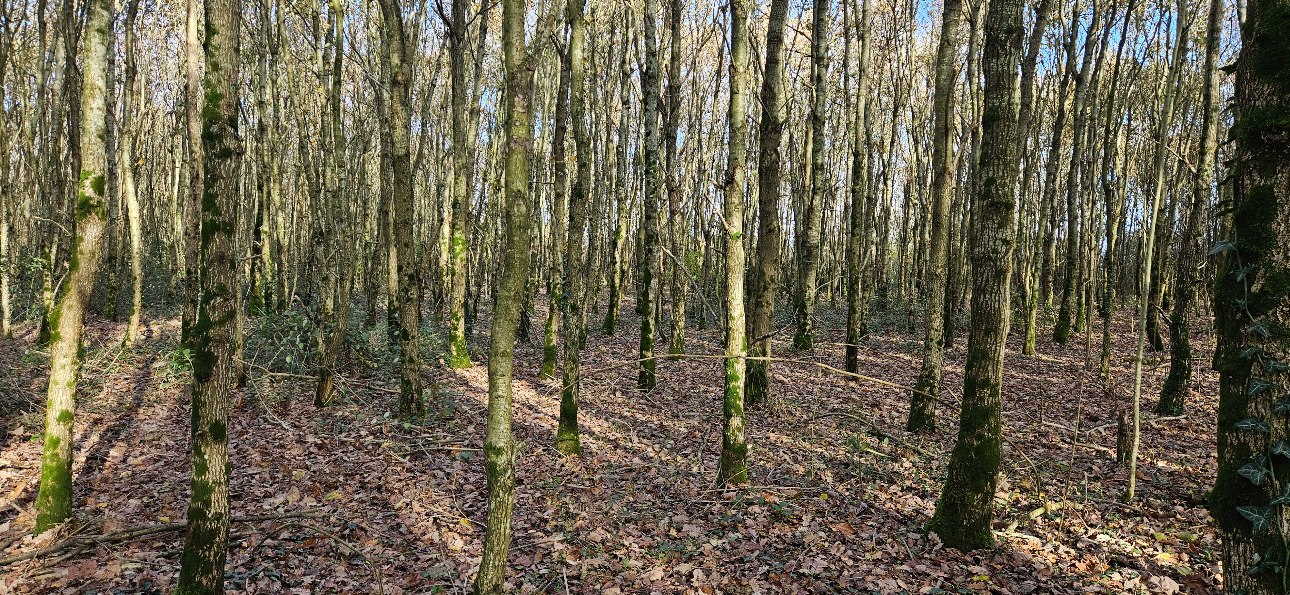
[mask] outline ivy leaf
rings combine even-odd
[[[1258,346],[1248,346],[1241,350],[1240,355],[1241,359],[1250,359],[1263,353],[1263,350]]]
[[[1267,468],[1267,461],[1265,456],[1260,455],[1253,461],[1238,469],[1238,474],[1248,479],[1257,486],[1260,486],[1266,478],[1268,473]]]
[[[1263,531],[1270,528],[1274,509],[1270,506],[1244,506],[1236,508],[1237,512],[1252,522],[1255,531]]]
[[[1268,424],[1256,418],[1251,417],[1237,422],[1234,427],[1239,430],[1252,430],[1270,434],[1270,428]]]
[[[1274,384],[1265,380],[1256,377],[1252,377],[1249,382],[1247,394],[1251,396],[1257,395],[1268,391],[1274,388]]]
[[[1290,366],[1284,363],[1274,359],[1269,359],[1264,366],[1269,373],[1279,373],[1281,372],[1290,371]]]
[[[1270,506],[1290,504],[1290,483],[1287,483],[1283,488],[1281,495],[1269,502]]]
[[[1283,439],[1276,442],[1271,449],[1271,454],[1283,456],[1290,458],[1290,442],[1284,439]],[[1290,482],[1286,484],[1290,487]]]
[[[1252,265],[1237,269],[1236,274],[1236,281],[1245,281],[1249,273],[1255,269]]]
[[[1290,393],[1275,402],[1273,408],[1274,412],[1281,413],[1290,412]]]
[[[1206,256],[1213,256],[1220,253],[1237,249],[1236,245],[1231,240],[1222,240],[1215,243]]]
[[[1246,329],[1246,334],[1257,334],[1266,339],[1270,337],[1270,332],[1265,321],[1260,320]]]

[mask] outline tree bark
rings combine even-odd
[[[824,169],[825,127],[827,99],[828,39],[828,1],[815,0],[813,7],[811,81],[813,89],[813,100],[810,115],[809,139],[807,146],[810,175],[810,192],[806,199],[803,213],[802,242],[798,249],[796,322],[797,326],[793,341],[793,348],[807,351],[813,347],[813,319],[817,293],[817,274],[820,258],[820,243],[826,170]]]
[[[761,93],[761,112],[759,128],[758,171],[758,198],[756,264],[750,271],[752,292],[751,317],[747,332],[751,339],[748,355],[752,358],[766,358],[771,357],[775,299],[780,283],[780,248],[782,232],[779,219],[781,176],[780,146],[784,124],[784,103],[781,99],[784,69],[782,59],[785,22],[789,0],[771,0],[765,46],[765,62]],[[766,359],[748,359],[746,367],[747,374],[745,399],[748,406],[756,405],[769,397],[770,363]]]
[[[229,469],[227,430],[229,395],[236,376],[233,355],[237,339],[236,319],[239,260],[235,238],[240,189],[242,146],[238,130],[241,0],[208,0],[204,1],[205,101],[202,112],[202,153],[207,159],[201,180],[203,192],[199,254],[200,299],[190,337],[193,370],[191,446],[191,494],[187,517],[188,524],[176,593],[208,595],[223,593],[229,519]]]
[[[643,17],[645,63],[642,79],[644,142],[643,152],[644,186],[642,229],[642,247],[639,260],[640,283],[636,311],[641,316],[639,357],[641,366],[638,376],[638,389],[649,390],[656,385],[656,361],[654,357],[659,287],[659,196],[661,189],[659,156],[660,142],[659,117],[659,63],[657,34],[657,0],[645,0]]]
[[[1218,142],[1218,113],[1221,101],[1220,81],[1217,60],[1221,50],[1221,38],[1224,7],[1222,0],[1215,0],[1210,3],[1210,11],[1207,22],[1206,43],[1202,74],[1201,134],[1199,142],[1199,155],[1193,180],[1191,201],[1175,267],[1175,299],[1169,327],[1170,339],[1170,366],[1168,375],[1164,381],[1155,411],[1159,415],[1182,415],[1187,388],[1192,376],[1192,351],[1190,341],[1190,319],[1199,280],[1199,260],[1202,237],[1202,231],[1212,190],[1214,161]]]
[[[930,250],[928,258],[924,351],[920,372],[912,393],[907,427],[909,431],[935,431],[935,403],[941,385],[945,344],[945,318],[943,314],[945,306],[950,207],[954,182],[951,169],[953,161],[951,138],[953,125],[954,99],[957,77],[956,61],[961,43],[959,34],[962,24],[962,0],[946,0],[943,8],[941,33],[935,62],[933,112],[931,223]]]
[[[107,107],[111,91],[107,86],[107,62],[112,40],[113,4],[108,0],[97,0],[89,3],[84,40],[81,45],[82,69],[80,150],[81,164],[74,215],[76,237],[62,295],[48,317],[50,336],[49,350],[50,372],[47,389],[45,434],[41,462],[40,485],[36,501],[35,534],[41,533],[70,518],[72,499],[72,457],[75,395],[80,369],[80,353],[84,315],[94,286],[106,228],[106,172],[109,166],[105,138]]]
[[[1001,392],[1004,345],[1007,336],[1010,297],[1009,286],[1012,262],[1016,178],[1019,168],[1016,152],[1018,72],[1023,25],[1021,0],[994,0],[989,6],[985,22],[983,63],[984,85],[979,183],[976,189],[971,310],[972,322],[970,329],[958,435],[931,527],[947,546],[964,551],[993,546],[991,520],[1001,452]]]
[[[748,0],[730,0],[730,98],[728,114],[729,132],[728,163],[723,185],[724,197],[724,232],[726,256],[726,301],[725,377],[723,403],[723,435],[717,483],[727,485],[746,483],[748,479],[744,408],[745,357],[747,346],[745,332],[744,287],[745,250],[743,240],[747,129],[745,116],[749,69],[747,25],[749,7]]]

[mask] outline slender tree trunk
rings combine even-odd
[[[920,372],[912,394],[907,429],[911,431],[933,431],[935,427],[935,404],[941,385],[945,344],[943,316],[947,270],[950,205],[954,189],[951,165],[954,161],[951,140],[957,72],[956,62],[960,44],[962,0],[946,0],[943,8],[941,32],[935,65],[933,106],[932,201],[930,249],[928,264],[927,299],[925,321],[924,353]]]
[[[85,36],[80,48],[82,67],[80,154],[81,160],[77,201],[74,216],[76,236],[62,296],[49,316],[50,338],[49,350],[50,366],[46,405],[46,423],[34,533],[39,534],[70,518],[72,499],[72,457],[75,395],[80,369],[80,354],[84,315],[94,286],[106,228],[106,172],[109,166],[104,135],[110,91],[107,85],[107,60],[111,45],[112,3],[108,0],[89,2]]]
[[[672,302],[671,315],[671,335],[668,352],[676,360],[685,353],[686,285],[684,280],[686,273],[683,267],[685,254],[683,236],[685,229],[681,222],[680,211],[681,190],[677,177],[677,144],[681,103],[680,99],[681,77],[681,18],[684,5],[681,0],[672,0],[669,11],[670,36],[669,41],[669,60],[663,136],[665,145],[665,186],[668,198],[669,214],[669,235],[673,255],[671,285]]]
[[[767,28],[764,74],[761,90],[761,112],[759,128],[757,244],[756,249],[757,265],[750,270],[752,292],[751,317],[747,332],[751,339],[748,353],[750,358],[766,358],[771,357],[775,299],[780,283],[780,248],[782,232],[779,219],[781,175],[780,146],[784,124],[782,48],[788,0],[772,0]],[[769,397],[770,363],[764,359],[749,359],[746,366],[747,374],[745,401],[750,407]]]
[[[1212,189],[1214,162],[1218,137],[1218,112],[1221,100],[1221,91],[1217,60],[1221,50],[1221,37],[1224,6],[1222,0],[1215,0],[1210,3],[1202,77],[1201,134],[1199,144],[1199,157],[1192,186],[1192,198],[1175,270],[1175,300],[1169,327],[1171,353],[1169,373],[1164,382],[1155,412],[1160,415],[1182,415],[1187,386],[1192,376],[1192,353],[1190,341],[1190,318],[1199,279],[1198,263],[1201,248],[1202,230]]]
[[[323,239],[330,253],[327,262],[329,273],[323,282],[329,284],[326,294],[333,296],[327,317],[320,319],[320,350],[314,403],[316,407],[325,407],[331,404],[335,366],[347,332],[350,303],[350,282],[353,276],[347,220],[343,204],[344,184],[341,173],[344,168],[345,140],[341,127],[342,73],[345,32],[344,10],[338,0],[329,0],[332,38],[335,45],[330,65],[331,75],[327,101],[328,115],[323,124],[328,140],[324,145],[326,153],[326,212],[322,216],[329,218],[329,237]]]
[[[1020,165],[1016,153],[1018,86],[1017,75],[1020,59],[1023,4],[1020,0],[994,0],[989,6],[985,22],[983,66],[984,86],[979,181],[974,202],[975,219],[972,263],[973,267],[972,320],[965,366],[959,433],[950,459],[947,476],[931,526],[947,546],[964,551],[993,546],[991,522],[1001,451],[1001,392],[1004,346],[1008,328],[1016,179]]]
[[[135,51],[136,35],[134,30],[139,0],[129,0],[126,7],[124,50],[125,56],[125,73],[123,91],[122,127],[120,157],[120,167],[123,185],[123,197],[127,208],[130,239],[130,259],[133,289],[130,315],[126,330],[125,341],[126,346],[132,346],[137,339],[140,323],[142,304],[142,218],[140,201],[136,190],[134,148],[134,101],[137,70]]]
[[[235,237],[240,194],[242,144],[238,132],[241,0],[206,0],[204,4],[205,102],[202,112],[202,153],[208,158],[202,177],[203,200],[201,211],[203,233],[199,244],[200,300],[190,338],[193,374],[191,429],[191,494],[187,517],[187,529],[176,593],[210,595],[224,592],[224,577],[229,521],[229,462],[227,432],[229,395],[236,376],[233,354],[237,340],[236,317],[239,262]]]
[[[623,278],[625,267],[625,253],[632,201],[630,200],[628,170],[629,166],[627,146],[630,135],[630,79],[627,63],[628,51],[631,45],[631,39],[628,31],[624,30],[619,66],[620,94],[620,107],[615,165],[616,220],[612,244],[608,302],[606,314],[602,326],[602,333],[612,336],[616,333],[621,302]]]
[[[869,215],[865,207],[865,194],[869,181],[867,160],[865,155],[866,131],[865,127],[869,119],[869,106],[868,101],[871,57],[870,34],[870,0],[862,0],[857,22],[857,28],[860,41],[855,111],[851,142],[851,179],[849,197],[850,204],[847,297],[848,306],[845,357],[845,370],[855,373],[859,371],[859,360],[858,343],[867,333],[867,325],[864,319],[866,299],[862,284],[864,273],[863,261],[867,252],[867,222]]]
[[[747,24],[749,7],[748,0],[730,0],[730,35],[731,61],[730,65],[729,142],[727,173],[723,182],[724,200],[724,230],[726,257],[726,301],[725,378],[723,404],[723,435],[717,483],[728,485],[748,482],[744,406],[745,358],[747,347],[745,332],[744,289],[745,250],[743,240],[747,129],[745,118],[749,75]]]
[[[1103,141],[1103,156],[1101,183],[1105,204],[1105,219],[1104,223],[1106,252],[1104,258],[1101,314],[1103,330],[1099,377],[1104,381],[1110,381],[1111,320],[1115,309],[1115,286],[1118,274],[1118,233],[1123,215],[1123,190],[1111,180],[1115,172],[1123,169],[1117,166],[1117,154],[1122,124],[1116,110],[1116,91],[1120,78],[1122,59],[1128,36],[1130,20],[1136,2],[1130,2],[1126,10],[1121,30],[1108,98],[1107,115]]]
[[[449,367],[454,368],[467,368],[472,366],[466,341],[466,317],[468,222],[471,212],[472,189],[469,182],[474,153],[467,143],[473,144],[474,138],[468,138],[465,57],[467,39],[466,30],[466,16],[469,0],[452,0],[452,25],[450,29],[451,113],[453,168],[452,199],[453,203],[449,261],[452,279],[449,313]]]
[[[1129,476],[1124,501],[1132,501],[1135,492],[1137,455],[1140,431],[1140,401],[1142,381],[1142,361],[1147,331],[1148,317],[1155,317],[1154,311],[1150,309],[1149,296],[1152,290],[1155,242],[1165,183],[1167,137],[1171,124],[1181,83],[1181,76],[1187,51],[1190,21],[1186,16],[1189,0],[1177,0],[1174,54],[1165,83],[1165,94],[1156,133],[1156,147],[1154,153],[1154,176],[1151,202],[1145,215],[1151,216],[1149,224],[1143,227],[1146,234],[1142,280],[1145,286],[1140,301],[1132,408],[1132,442],[1129,455]]]
[[[580,358],[586,335],[587,284],[588,270],[586,266],[585,239],[587,234],[588,206],[593,155],[586,111],[587,81],[586,66],[586,21],[584,15],[585,0],[569,0],[566,15],[570,26],[569,61],[570,83],[569,114],[572,121],[577,161],[571,196],[571,208],[565,255],[568,267],[565,277],[565,326],[562,394],[556,440],[557,449],[566,454],[581,454],[581,448],[578,425],[578,408],[580,393]]]
[[[383,57],[387,62],[390,75],[389,117],[386,122],[391,142],[390,159],[392,172],[392,234],[397,250],[396,268],[399,299],[399,337],[401,368],[399,412],[404,417],[419,417],[425,412],[420,373],[421,364],[419,342],[421,296],[419,268],[417,263],[413,227],[415,216],[415,203],[413,199],[413,175],[410,162],[410,100],[412,55],[397,0],[380,0],[380,5],[388,49]]]
[[[813,349],[813,319],[817,293],[817,274],[820,258],[820,241],[826,173],[824,166],[825,126],[827,104],[828,32],[829,27],[828,2],[824,0],[814,0],[813,7],[811,83],[813,88],[813,101],[810,116],[809,142],[807,147],[810,172],[810,194],[806,198],[805,209],[803,214],[802,243],[798,248],[799,256],[796,303],[797,327],[793,340],[794,349]]]
[[[1065,271],[1063,276],[1062,295],[1054,332],[1054,341],[1062,345],[1066,344],[1078,318],[1078,298],[1080,270],[1080,226],[1079,163],[1084,157],[1085,126],[1087,119],[1086,105],[1089,86],[1089,70],[1095,51],[1094,35],[1100,25],[1100,20],[1103,10],[1100,2],[1094,0],[1093,20],[1087,31],[1084,46],[1082,63],[1075,75],[1075,87],[1071,110],[1073,118],[1071,160],[1067,173],[1066,188],[1067,222],[1065,256]],[[1071,21],[1077,24],[1080,20],[1077,12]]]
[[[554,12],[540,20],[533,49],[526,49],[525,31],[526,11],[524,0],[503,0],[502,39],[505,82],[503,105],[506,114],[504,187],[505,193],[503,210],[505,238],[490,341],[488,366],[489,394],[484,446],[485,466],[487,473],[487,520],[482,557],[474,588],[476,595],[500,595],[503,591],[507,554],[511,537],[511,521],[515,495],[515,444],[512,434],[512,399],[513,355],[523,289],[529,275],[530,241],[529,152],[532,148],[532,92],[535,66],[542,45],[552,33]]]
[[[566,227],[568,223],[568,181],[566,151],[566,139],[568,120],[568,99],[571,80],[569,52],[561,52],[558,88],[556,93],[551,146],[553,170],[552,216],[551,220],[552,254],[550,267],[548,315],[544,330],[544,346],[540,377],[554,379],[559,358],[559,339],[558,334],[562,313],[565,308],[564,263],[566,256]]]
[[[641,317],[639,358],[642,365],[638,377],[638,389],[651,390],[656,384],[656,362],[654,358],[654,347],[657,318],[657,301],[659,297],[659,196],[661,188],[659,156],[660,142],[659,117],[659,63],[657,34],[657,0],[645,0],[643,18],[645,62],[642,79],[644,123],[644,187],[642,227],[643,242],[639,260],[640,282],[636,311]]]
[[[186,344],[197,313],[199,291],[198,253],[200,240],[203,155],[202,130],[202,97],[203,52],[198,23],[200,16],[198,0],[187,0],[185,48],[185,113],[189,176],[184,211],[184,222],[185,304],[181,322],[181,340]]]

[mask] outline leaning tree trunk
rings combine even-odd
[[[1281,456],[1290,429],[1284,396],[1290,391],[1290,254],[1290,136],[1286,132],[1284,115],[1290,112],[1290,63],[1284,59],[1290,47],[1284,35],[1290,19],[1285,0],[1254,0],[1248,3],[1242,34],[1243,45],[1236,61],[1234,143],[1230,235],[1211,252],[1222,252],[1213,295],[1217,343],[1214,366],[1219,372],[1218,438],[1218,473],[1210,502],[1222,539],[1224,590],[1260,595],[1284,592],[1286,548],[1286,491],[1290,485],[1290,462]],[[1253,482],[1252,466],[1264,481]],[[1270,480],[1262,475],[1270,463]]]
[[[106,211],[107,201],[105,177],[109,165],[104,137],[109,90],[107,86],[107,67],[113,6],[110,0],[97,0],[89,3],[84,40],[81,45],[82,71],[80,148],[82,168],[79,177],[78,193],[74,217],[76,237],[62,295],[48,317],[50,332],[50,372],[47,390],[45,437],[41,461],[40,485],[36,501],[35,533],[41,533],[71,517],[72,479],[71,475],[75,397],[80,368],[80,354],[84,315],[93,290],[106,230]]]
[[[928,258],[924,350],[920,373],[912,393],[907,427],[908,431],[931,431],[935,429],[935,404],[942,380],[945,343],[944,309],[949,235],[949,213],[954,181],[951,170],[953,147],[950,140],[953,124],[954,98],[957,79],[956,62],[960,44],[962,0],[946,0],[943,9],[941,31],[935,66],[933,110],[932,197],[930,252]]]
[[[728,485],[748,482],[747,445],[745,436],[744,395],[746,340],[745,332],[744,287],[745,250],[743,240],[747,129],[745,117],[749,69],[747,27],[749,0],[730,0],[730,35],[731,61],[730,66],[729,139],[727,171],[723,182],[724,200],[724,231],[726,254],[726,304],[725,377],[723,401],[723,435],[717,483]]]
[[[983,61],[984,85],[979,183],[975,191],[971,319],[958,435],[931,527],[947,546],[964,551],[993,546],[991,522],[1001,451],[1001,392],[1004,345],[1008,331],[1016,181],[1019,171],[1016,140],[1018,94],[1017,81],[1023,25],[1021,0],[994,0],[989,6],[986,19]]]
[[[203,174],[202,233],[199,246],[200,299],[190,337],[193,377],[191,426],[191,493],[187,516],[187,529],[176,593],[208,595],[223,593],[229,520],[229,464],[227,430],[229,396],[236,373],[233,357],[237,339],[236,318],[239,261],[235,238],[240,189],[242,145],[238,130],[241,0],[205,0],[205,105],[203,109],[202,136],[206,168]]]
[[[779,286],[781,229],[779,220],[781,173],[780,147],[784,122],[784,107],[781,99],[783,72],[782,56],[783,34],[789,0],[771,0],[766,38],[764,74],[761,91],[761,112],[759,128],[758,187],[758,228],[756,252],[757,264],[751,271],[752,302],[747,333],[751,336],[748,354],[745,401],[750,407],[768,398],[770,362],[763,358],[771,357],[775,298]]]
[[[399,337],[401,368],[399,411],[401,415],[415,417],[423,414],[425,405],[421,395],[419,336],[421,286],[413,233],[415,206],[413,194],[413,174],[410,161],[411,108],[410,91],[413,82],[411,70],[412,61],[398,0],[381,0],[380,4],[388,48],[382,57],[387,61],[390,80],[389,117],[385,123],[389,130],[392,183],[392,234],[397,251],[396,273],[399,298]]]
[[[813,92],[808,145],[810,176],[810,193],[805,198],[805,210],[803,214],[802,243],[798,248],[799,258],[797,273],[798,285],[796,299],[797,328],[793,340],[794,349],[812,349],[814,340],[813,319],[817,296],[817,275],[820,257],[822,217],[826,178],[824,159],[825,139],[824,134],[827,104],[828,34],[828,1],[815,0],[813,6],[811,81]]]
[[[1202,229],[1210,197],[1218,133],[1218,113],[1221,97],[1220,82],[1217,61],[1221,48],[1223,1],[1217,0],[1211,2],[1207,26],[1205,55],[1203,69],[1204,86],[1202,90],[1200,153],[1192,188],[1192,199],[1178,257],[1175,264],[1175,299],[1169,326],[1171,355],[1169,373],[1164,382],[1155,411],[1159,415],[1182,415],[1187,386],[1192,376],[1192,353],[1190,341],[1190,311],[1196,298],[1196,286],[1199,282],[1199,255]]]

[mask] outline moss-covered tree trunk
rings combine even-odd
[[[35,533],[39,534],[70,517],[72,496],[72,457],[75,398],[80,368],[80,352],[84,315],[94,286],[106,228],[106,210],[107,202],[105,174],[109,165],[104,137],[107,105],[110,95],[107,85],[107,59],[112,36],[112,3],[108,0],[97,0],[89,3],[84,40],[81,45],[82,72],[80,149],[81,163],[75,208],[75,240],[62,295],[48,316],[50,372],[47,390],[45,435],[41,461],[40,485],[36,501]]]
[[[623,33],[619,63],[619,94],[620,104],[615,163],[615,176],[616,218],[612,240],[608,303],[605,317],[602,324],[602,333],[613,336],[616,332],[621,303],[627,233],[630,222],[631,201],[629,197],[629,179],[628,142],[630,135],[630,80],[627,58],[631,44],[630,27],[625,27]]]
[[[530,236],[529,153],[532,149],[532,96],[534,71],[543,46],[549,40],[554,24],[555,11],[540,20],[532,49],[526,49],[525,31],[526,9],[525,0],[503,0],[502,43],[505,78],[503,105],[506,116],[503,227],[505,233],[490,341],[488,367],[489,394],[484,445],[484,459],[487,481],[487,514],[482,559],[474,583],[475,593],[479,595],[500,595],[503,591],[515,493],[515,444],[512,434],[512,391],[514,346],[524,290],[530,271]]]
[[[202,131],[204,163],[199,255],[200,299],[190,336],[193,376],[190,437],[191,489],[187,518],[187,530],[176,594],[213,595],[223,592],[229,520],[229,463],[227,433],[229,396],[236,374],[233,356],[237,339],[236,318],[239,263],[235,239],[243,147],[238,133],[241,0],[206,0],[204,26],[205,71]]]
[[[947,0],[943,6],[941,30],[935,65],[932,114],[933,118],[931,213],[931,228],[927,273],[924,350],[919,376],[912,392],[907,428],[911,431],[931,431],[935,429],[935,403],[941,385],[945,344],[945,307],[950,210],[954,181],[951,168],[954,161],[951,140],[957,72],[956,62],[961,43],[960,32],[962,25],[962,0]]]
[[[824,166],[825,130],[827,103],[828,38],[829,30],[828,2],[816,0],[813,5],[811,80],[813,91],[807,147],[810,176],[810,190],[804,201],[801,242],[798,248],[797,281],[795,311],[797,320],[793,343],[794,349],[812,349],[814,340],[813,320],[817,294],[817,276],[820,259],[822,218],[827,173]]]
[[[1290,64],[1284,59],[1290,52],[1290,3],[1285,0],[1255,0],[1247,3],[1241,49],[1236,62],[1234,144],[1230,233],[1211,253],[1220,253],[1213,298],[1217,339],[1214,367],[1219,373],[1218,472],[1210,504],[1222,538],[1222,561],[1225,590],[1260,595],[1284,592],[1287,529],[1285,493],[1290,485],[1290,464],[1284,456],[1285,439],[1290,439],[1290,423],[1286,396],[1290,391],[1290,136],[1285,125],[1290,114]],[[1251,482],[1252,470],[1272,473],[1256,484]]]
[[[392,181],[392,234],[397,250],[396,272],[398,281],[399,321],[399,340],[401,367],[399,412],[402,416],[416,417],[424,413],[420,375],[421,361],[419,342],[421,289],[419,267],[417,263],[413,225],[416,213],[413,197],[413,175],[410,159],[412,60],[400,9],[396,0],[381,0],[380,5],[387,43],[387,52],[382,56],[387,62],[390,76],[389,117],[384,125],[389,126],[390,154]]]
[[[758,171],[758,227],[756,251],[756,265],[750,270],[752,290],[750,316],[747,332],[750,338],[748,355],[752,358],[767,358],[772,355],[775,297],[779,288],[781,229],[779,218],[780,204],[781,164],[780,147],[784,122],[784,106],[781,97],[783,86],[783,52],[784,28],[788,5],[788,0],[771,0],[766,34],[764,75],[761,90],[761,111],[759,128]],[[765,359],[749,359],[746,368],[747,372],[745,401],[750,407],[769,397],[770,363]]]
[[[1175,266],[1175,298],[1169,326],[1170,342],[1170,366],[1155,411],[1158,415],[1180,415],[1183,411],[1187,385],[1192,379],[1192,352],[1190,340],[1191,312],[1196,296],[1196,286],[1199,282],[1199,260],[1201,249],[1202,231],[1212,192],[1213,169],[1218,137],[1218,113],[1221,98],[1220,81],[1217,60],[1221,50],[1223,1],[1211,1],[1207,25],[1205,54],[1202,73],[1203,79],[1201,111],[1201,135],[1199,143],[1199,156],[1192,186],[1191,202]]]
[[[1023,4],[1020,0],[994,0],[989,6],[984,27],[982,141],[979,151],[979,181],[972,206],[975,212],[973,231],[971,319],[958,435],[931,527],[947,546],[964,551],[993,546],[991,520],[1001,454],[1001,393],[1004,344],[1008,334],[1016,180],[1019,170],[1016,140],[1018,93],[1017,75],[1020,59]]]
[[[870,121],[868,97],[869,92],[871,53],[869,20],[871,7],[871,0],[863,0],[855,22],[860,44],[857,71],[856,103],[851,135],[851,175],[849,191],[849,203],[847,275],[847,325],[844,364],[846,370],[854,373],[859,371],[859,342],[867,333],[867,324],[864,318],[866,302],[862,281],[864,277],[864,261],[867,250],[867,226],[868,214],[865,208],[865,193],[869,183],[868,168],[865,150],[867,135],[866,125]]]
[[[202,120],[203,93],[202,89],[203,53],[199,21],[201,14],[199,0],[187,0],[185,27],[185,133],[188,150],[188,184],[184,195],[185,213],[183,242],[184,246],[184,308],[181,320],[181,338],[186,345],[195,319],[200,289],[198,268],[201,216],[203,153],[201,133],[203,125]]]
[[[570,28],[569,56],[570,86],[569,111],[573,126],[577,163],[571,195],[571,208],[565,255],[568,268],[565,278],[565,325],[562,394],[556,441],[557,449],[566,454],[581,454],[581,446],[578,425],[578,412],[581,377],[581,351],[585,344],[588,270],[585,251],[593,155],[587,119],[586,24],[584,13],[585,0],[570,0],[567,5],[567,17]]]
[[[660,280],[659,235],[660,194],[662,189],[659,155],[660,144],[659,105],[659,88],[660,70],[657,34],[657,0],[644,0],[643,27],[645,62],[641,80],[642,90],[644,145],[642,149],[644,180],[641,229],[642,241],[639,261],[639,284],[636,311],[641,316],[639,346],[640,370],[638,376],[638,389],[651,390],[656,384],[656,361],[654,357]]]
[[[126,208],[130,242],[130,265],[132,280],[131,308],[124,341],[126,346],[132,346],[138,337],[142,306],[142,218],[141,207],[136,187],[134,149],[136,135],[134,130],[135,90],[137,78],[137,61],[135,52],[136,38],[135,27],[139,0],[130,0],[126,5],[124,48],[125,70],[122,91],[122,134],[120,153],[120,171],[122,179],[122,198]]]
[[[325,226],[331,232],[322,240],[327,244],[329,255],[324,262],[329,271],[320,282],[329,284],[325,294],[331,297],[327,317],[319,320],[320,345],[314,403],[316,407],[327,407],[332,401],[335,368],[348,326],[350,281],[353,275],[346,217],[343,201],[345,140],[341,126],[342,72],[345,34],[344,9],[337,0],[329,0],[330,39],[334,47],[326,53],[331,54],[328,96],[326,100],[327,113],[322,126],[326,140],[323,144],[325,164],[325,211],[320,215],[327,220]]]
[[[681,70],[681,22],[684,5],[681,0],[672,0],[668,8],[669,30],[669,58],[664,108],[663,132],[665,185],[668,203],[668,231],[672,254],[670,287],[671,293],[671,329],[668,353],[676,359],[685,354],[686,298],[687,294],[686,272],[684,268],[686,227],[681,217],[681,188],[677,170],[678,134],[680,122],[682,77]]]
[[[725,377],[723,400],[723,436],[717,482],[724,485],[744,483],[748,481],[744,407],[746,339],[744,302],[745,252],[743,233],[744,225],[744,190],[747,166],[746,161],[747,128],[745,115],[750,73],[747,25],[749,8],[749,0],[730,0],[730,99],[728,112],[729,138],[727,169],[723,183],[724,200],[725,276],[726,304]]]
[[[449,366],[453,368],[467,368],[472,366],[466,342],[466,317],[468,220],[471,216],[471,198],[470,171],[474,162],[473,138],[468,139],[465,53],[468,40],[466,32],[466,13],[469,8],[469,0],[453,0],[449,46],[451,89],[451,115],[453,172],[452,189],[452,217],[448,261],[452,279],[449,300]]]
[[[560,354],[559,343],[559,332],[566,299],[565,268],[569,200],[566,143],[568,120],[571,59],[567,50],[560,53],[559,61],[560,65],[551,138],[551,157],[553,178],[551,228],[551,252],[549,282],[549,301],[548,314],[544,329],[544,345],[540,376],[549,379],[555,378]]]

